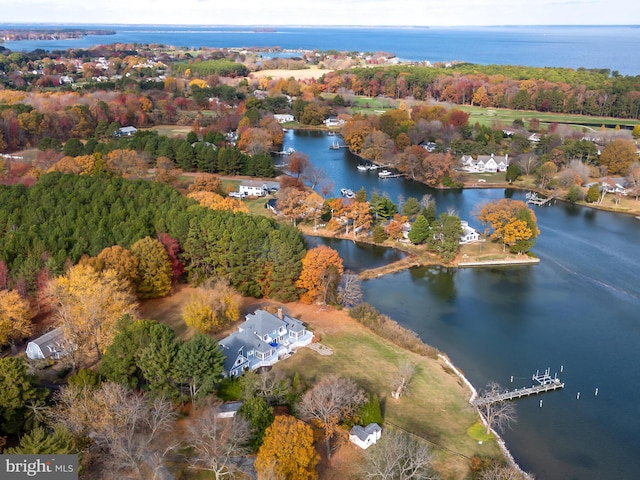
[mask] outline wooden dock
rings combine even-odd
[[[525,387],[504,392],[488,397],[479,397],[472,401],[472,405],[476,406],[480,406],[488,404],[510,400],[564,388],[564,385],[557,376],[553,377],[550,376],[550,371],[548,368],[542,375],[537,372],[532,377],[532,382],[538,382],[538,385],[534,385],[530,387]]]

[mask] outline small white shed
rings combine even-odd
[[[27,343],[26,354],[29,359],[42,359],[51,358],[56,360],[67,354],[66,349],[63,332],[61,328],[57,328]]]
[[[357,425],[350,430],[349,436],[349,440],[356,445],[363,449],[366,449],[377,442],[381,436],[382,428],[376,423],[371,423],[365,427]]]

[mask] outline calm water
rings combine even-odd
[[[542,232],[534,251],[542,260],[540,265],[525,267],[485,269],[420,268],[364,282],[365,300],[420,334],[424,340],[447,353],[477,388],[495,380],[507,387],[513,374],[515,387],[528,386],[533,372],[550,367],[554,373],[564,367],[565,390],[516,401],[520,422],[503,436],[519,464],[541,479],[636,479],[640,470],[640,416],[637,412],[640,399],[640,324],[639,320],[640,290],[637,280],[640,267],[636,238],[640,235],[640,220],[630,217],[559,204],[535,209]],[[327,148],[335,138],[320,134],[288,132],[285,144],[305,152],[334,179],[336,187],[385,191],[393,199],[430,193],[435,196],[439,212],[453,208],[477,226],[472,213],[479,203],[507,196],[523,200],[523,193],[502,190],[467,190],[463,192],[439,192],[403,179],[379,180],[375,174],[357,172],[357,160],[343,150],[333,151]],[[352,241],[331,242],[331,246],[338,249],[350,269],[362,269],[364,251],[354,249]]]
[[[628,75],[640,75],[640,56],[630,53],[640,51],[640,29],[636,26],[548,26],[425,28],[278,27],[276,32],[256,31],[254,27],[101,25],[86,25],[81,27],[113,29],[118,33],[111,36],[93,36],[75,40],[6,42],[5,47],[15,50],[84,48],[105,43],[156,43],[192,47],[268,47],[279,46],[285,49],[308,49],[373,52],[382,51],[395,53],[400,59],[416,61],[462,61],[484,64],[502,64],[580,68],[607,68]],[[26,27],[4,23],[0,28]],[[43,28],[47,25],[38,25],[33,28]]]

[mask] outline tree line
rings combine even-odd
[[[640,118],[640,76],[623,76],[605,69],[573,69],[563,68],[462,64],[447,68],[442,68],[402,65],[386,67],[353,69],[331,73],[324,76],[322,82],[329,93],[349,91],[354,94],[372,97],[383,96],[399,99],[411,97],[420,100],[432,99],[456,104],[562,113],[635,119]]]

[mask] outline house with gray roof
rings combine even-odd
[[[263,367],[271,366],[298,348],[310,344],[313,339],[313,333],[307,330],[302,322],[285,314],[280,308],[276,316],[264,310],[259,310],[246,316],[244,322],[239,326],[237,331],[226,337],[219,342],[225,355],[224,368],[225,375],[232,377],[240,376],[245,370],[256,370]]]
[[[50,358],[56,360],[67,354],[67,345],[65,341],[63,330],[61,328],[57,328],[27,343],[26,354],[29,359],[45,359]]]
[[[366,449],[377,442],[381,438],[382,428],[376,423],[371,423],[365,427],[357,425],[352,428],[349,433],[349,440],[356,445],[363,449]]]

